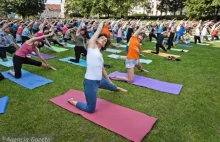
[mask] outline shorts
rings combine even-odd
[[[120,43],[122,39],[121,37],[117,37],[117,43]]]
[[[126,68],[130,68],[128,69],[133,68],[138,64],[139,60],[138,59],[134,60],[132,60],[126,59],[125,63],[126,61]]]

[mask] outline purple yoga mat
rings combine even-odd
[[[49,59],[56,58],[56,56],[52,56],[47,54],[41,53],[40,53],[43,58],[44,56],[44,59],[48,60]],[[36,58],[40,58],[38,56],[33,54],[28,54],[31,56]]]
[[[135,75],[134,78],[134,80],[132,84],[143,87],[149,88],[154,90],[158,90],[159,91],[168,93],[178,95],[180,92],[182,88],[182,85],[178,84],[170,83],[157,80],[141,76]],[[110,74],[109,75],[110,78],[114,80],[118,80],[116,79],[111,78],[115,76],[127,77],[127,73],[121,73],[117,71],[115,72],[114,72]]]

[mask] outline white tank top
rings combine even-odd
[[[85,76],[86,79],[91,80],[101,80],[102,78],[102,69],[104,62],[103,57],[99,49],[97,48],[88,48],[87,53],[87,68]]]

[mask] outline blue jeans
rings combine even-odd
[[[112,91],[117,91],[117,87],[111,83],[105,78],[102,78],[101,82],[100,83],[99,88]]]
[[[92,80],[84,79],[84,91],[86,99],[86,102],[88,103],[78,102],[77,101],[76,107],[81,110],[89,113],[93,113],[94,112],[96,107],[97,97],[98,90],[100,83],[100,81],[96,80]]]

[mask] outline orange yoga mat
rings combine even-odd
[[[159,54],[154,54],[155,55],[161,56],[164,57],[173,56],[177,58],[181,58],[179,57],[181,56],[177,55],[170,54],[159,52]],[[153,53],[150,52],[153,50],[145,50],[141,52],[147,53],[151,53],[152,55]]]

